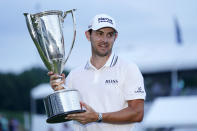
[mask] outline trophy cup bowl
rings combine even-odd
[[[23,13],[26,19],[26,23],[31,37],[36,47],[43,62],[49,71],[53,71],[55,73],[59,75],[59,76],[61,80],[61,73],[63,72],[64,66],[70,55],[73,47],[74,45],[76,35],[75,20],[74,13],[75,9],[71,10],[69,10],[65,12],[55,10],[42,12],[34,14]],[[80,95],[78,91],[74,89],[65,89],[57,91],[56,91],[52,94],[49,95],[43,99],[46,113],[48,117],[46,121],[48,123],[58,123],[67,121],[69,120],[65,119],[66,115],[73,113],[77,113],[84,112],[84,111],[80,105]],[[67,13],[72,13],[73,25],[73,29],[74,31],[72,43],[69,51],[67,57],[65,57],[64,39],[62,30],[65,17],[66,18]]]

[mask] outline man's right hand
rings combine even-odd
[[[65,84],[65,74],[62,73],[61,76],[63,77],[61,78],[60,79],[58,75],[53,73],[54,72],[49,71],[51,72],[48,72],[48,74],[50,77],[50,84],[53,90],[56,91],[63,89],[65,88],[61,85]]]

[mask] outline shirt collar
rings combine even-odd
[[[118,56],[114,54],[116,53],[112,53],[108,59],[106,63],[103,67],[112,67],[117,63],[118,57]],[[85,67],[85,69],[94,68],[96,68],[91,64],[90,59],[89,59],[86,64]]]

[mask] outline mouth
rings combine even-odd
[[[108,46],[108,44],[99,44],[98,46],[101,48],[106,49]]]

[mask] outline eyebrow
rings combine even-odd
[[[104,31],[98,30],[95,31],[98,32],[102,32]]]
[[[96,30],[96,32],[100,33],[104,33],[104,32],[100,30]],[[115,33],[115,31],[110,31],[112,32],[106,32],[109,33]]]

